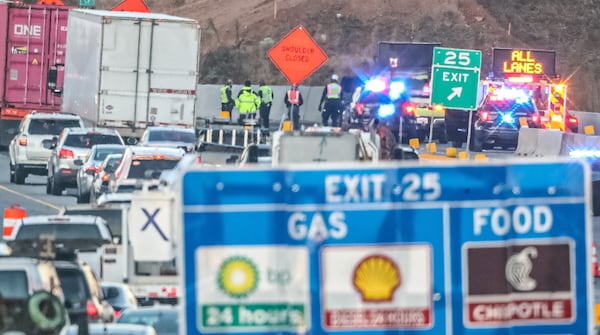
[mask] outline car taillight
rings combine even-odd
[[[115,309],[114,314],[115,319],[118,319],[120,317],[121,313],[121,311]]]
[[[196,163],[199,164],[202,162],[201,156],[198,156],[196,159]]]
[[[407,115],[415,115],[416,106],[414,104],[410,103],[404,103],[402,107],[403,113]]]
[[[89,166],[86,170],[87,173],[97,173],[101,170],[99,169],[101,168],[93,166]]]
[[[577,125],[578,123],[578,119],[576,117],[572,116],[568,116],[567,119],[568,117],[568,123],[573,125]]]
[[[364,111],[364,104],[360,103],[357,103],[355,106],[356,112],[358,115],[362,115]]]
[[[20,137],[18,141],[18,144],[21,146],[27,146],[27,138],[25,137]]]
[[[74,158],[74,154],[72,150],[64,149],[60,149],[59,154],[59,158]]]
[[[108,174],[106,174],[102,176],[101,180],[104,182],[108,182],[110,178],[110,175]]]
[[[490,119],[490,117],[489,112],[485,111],[482,111],[479,116],[480,120],[483,121],[489,121]]]
[[[539,124],[541,120],[540,117],[541,116],[537,113],[533,114],[532,113],[531,120],[534,124]]]
[[[97,308],[93,303],[91,300],[87,300],[86,307],[86,313],[88,317],[88,319],[93,320],[98,320],[99,318],[99,312]]]

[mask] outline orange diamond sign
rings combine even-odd
[[[298,26],[289,33],[270,49],[268,53],[271,60],[274,64],[283,74],[291,84],[298,84],[308,77],[328,60],[328,57],[306,30],[303,26]]]

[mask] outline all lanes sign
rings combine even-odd
[[[467,162],[449,166],[412,165],[408,166],[293,166],[275,169],[226,169],[190,168],[182,177],[182,264],[185,319],[183,333],[191,335],[220,334],[264,334],[349,335],[422,334],[431,335],[592,334],[592,280],[589,253],[591,247],[590,186],[590,168],[583,163],[564,161],[524,162],[504,162],[473,165]]]
[[[325,63],[328,59],[327,55],[310,35],[303,26],[298,26],[289,33],[270,49],[268,54],[272,62],[281,71],[291,84],[299,84]]]
[[[476,108],[477,100],[477,90],[479,81],[481,62],[481,51],[461,49],[453,49],[437,47],[434,49],[432,73],[432,83],[431,104],[435,105],[439,104],[446,108],[471,110]]]

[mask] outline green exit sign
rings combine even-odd
[[[79,2],[79,6],[82,7],[94,7],[95,5],[95,0],[80,0]]]

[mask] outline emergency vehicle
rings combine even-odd
[[[567,106],[567,99],[568,83],[560,78],[555,69],[556,57],[555,51],[520,49],[494,48],[492,52],[492,69],[487,79],[481,82],[479,88],[480,104],[488,100],[488,96],[499,90],[522,94],[532,101],[540,116],[540,123],[542,128],[557,129],[569,132],[578,132],[578,119],[569,112]],[[446,112],[446,131],[454,146],[460,147],[466,140],[468,128],[468,118],[469,112],[458,111]],[[473,124],[482,116],[476,111],[470,111],[474,114]]]

